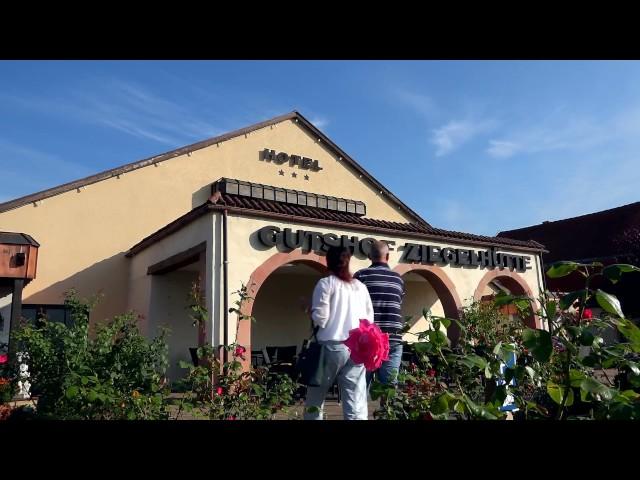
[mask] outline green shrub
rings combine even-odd
[[[65,304],[71,309],[72,325],[68,326],[57,322],[50,322],[45,319],[37,324],[22,323],[13,338],[19,349],[29,353],[29,370],[31,374],[31,394],[38,397],[37,412],[38,417],[61,419],[160,419],[167,418],[165,397],[167,393],[165,374],[167,363],[167,347],[164,333],[149,342],[139,331],[136,316],[132,313],[116,316],[112,321],[97,326],[94,335],[89,335],[89,314],[92,304],[79,298],[72,290],[66,295]]]

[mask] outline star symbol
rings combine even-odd
[[[291,173],[293,174],[291,174],[293,178],[296,178],[297,177],[297,173],[293,172]]]
[[[284,176],[284,171],[282,170],[280,170],[279,173],[280,176]]]
[[[305,180],[309,180],[309,176],[307,175],[305,175],[304,178]]]

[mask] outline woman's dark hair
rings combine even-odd
[[[327,252],[326,257],[328,270],[334,275],[344,281],[349,282],[353,279],[349,269],[350,260],[352,253],[350,249],[346,247],[335,246],[331,246]]]

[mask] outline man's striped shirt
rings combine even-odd
[[[382,332],[389,333],[389,337],[390,343],[398,343],[402,342],[402,329],[404,325],[404,318],[401,312],[401,308],[402,298],[404,294],[404,282],[399,274],[391,270],[386,263],[376,262],[369,267],[358,271],[353,277],[365,284],[370,294],[374,312],[374,321],[380,328]]]

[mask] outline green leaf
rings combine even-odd
[[[598,395],[605,400],[611,400],[614,394],[614,390],[607,387],[593,378],[587,377],[581,382],[580,387],[583,390],[589,393],[593,396]]]
[[[516,297],[514,296],[501,291],[497,294],[495,296],[493,301],[495,305],[499,307],[513,303]]]
[[[551,336],[548,331],[539,329],[526,329],[523,333],[523,342],[526,348],[528,348],[535,359],[541,362],[546,362],[549,358],[552,352],[552,345]]]
[[[442,346],[447,345],[448,341],[447,336],[441,331],[439,330],[429,331],[429,340],[434,343],[434,345],[438,346]]]
[[[572,369],[571,369],[569,373],[570,383],[572,387],[579,387],[581,383],[586,377],[586,375],[582,372],[578,370]]]
[[[593,344],[594,338],[594,334],[589,331],[585,329],[581,333],[579,339],[580,344],[584,346],[590,346]]]
[[[501,340],[495,347],[494,346],[493,353],[496,355],[500,355],[502,344]]]
[[[94,402],[95,401],[97,397],[97,393],[93,390],[90,390],[87,396],[87,400],[90,402]]]
[[[465,406],[464,402],[460,401],[456,401],[455,405],[454,406],[454,411],[459,412],[457,413],[464,414],[465,412]]]
[[[89,381],[89,379],[88,378],[83,376],[82,378],[81,376],[81,384],[83,385],[87,385]]]
[[[639,376],[640,374],[640,368],[639,368],[637,363],[630,361],[629,361],[625,363],[627,364],[627,365],[630,369],[634,375]]]
[[[492,378],[492,374],[490,366],[490,364],[487,364],[485,367],[485,372],[484,370],[485,376],[485,377],[489,379]]]
[[[572,306],[575,301],[579,299],[583,299],[588,293],[588,290],[582,289],[583,290],[574,291],[569,293],[561,298],[559,302],[559,307],[561,310],[565,310]]]
[[[579,268],[580,264],[573,262],[563,261],[553,263],[547,271],[547,276],[550,278],[559,278],[568,275],[574,271]]]
[[[640,268],[632,265],[626,264],[614,264],[603,268],[601,273],[613,283],[617,283],[621,278],[623,273],[634,272],[632,271],[640,272]]]
[[[525,369],[527,373],[530,377],[532,381],[535,381],[535,372],[533,368],[529,366],[525,366]]]
[[[487,360],[479,356],[474,354],[470,354],[459,358],[459,361],[470,368],[475,367],[481,369],[485,368],[487,364]]]
[[[640,329],[631,321],[627,319],[619,319],[617,322],[617,327],[620,332],[631,342],[633,350],[639,353],[640,349]]]
[[[431,411],[436,414],[441,414],[449,411],[449,404],[448,402],[450,394],[446,393],[437,396],[434,401],[431,405]]]
[[[598,289],[595,295],[596,300],[601,307],[606,311],[610,313],[615,314],[619,317],[623,318],[624,317],[619,300],[614,296],[603,291]]]
[[[449,328],[451,324],[451,319],[444,317],[439,317],[440,322],[443,324],[445,328]]]
[[[183,369],[187,369],[194,365],[193,364],[182,360],[181,359],[178,363],[179,367]]]
[[[78,395],[79,390],[77,386],[72,386],[66,389],[65,395],[67,398],[72,399]]]
[[[554,402],[561,406],[566,389],[566,388],[555,383],[551,381],[547,385],[547,392]],[[565,406],[571,406],[574,401],[574,396],[573,391],[569,388],[567,400]]]
[[[548,318],[554,319],[556,314],[557,307],[557,303],[554,301],[549,301],[547,302],[546,303],[546,313]]]

